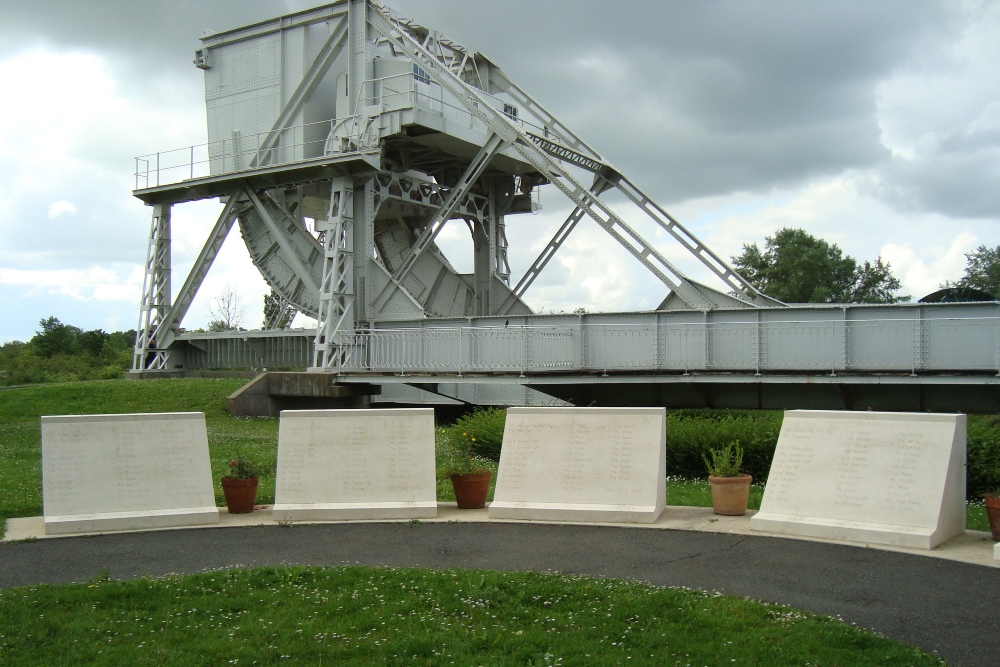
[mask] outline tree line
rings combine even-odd
[[[899,294],[901,283],[892,273],[890,265],[879,257],[872,261],[859,261],[843,253],[838,246],[817,238],[800,229],[783,228],[765,239],[763,249],[756,244],[745,244],[740,255],[732,257],[733,266],[752,284],[765,294],[787,303],[893,303],[910,301],[911,296]],[[107,333],[99,329],[87,331],[61,322],[54,316],[39,321],[40,328],[28,342],[15,341],[0,345],[0,385],[119,378],[131,367],[135,334],[134,330]],[[967,262],[963,276],[954,282],[948,280],[942,287],[969,288],[985,292],[1000,301],[1000,245],[994,248],[981,245],[966,256]],[[245,313],[239,297],[228,285],[225,293],[216,301],[209,330],[220,331],[238,329]],[[265,321],[276,321],[283,326],[283,304],[273,291],[264,306]]]
[[[57,317],[49,317],[39,322],[40,330],[27,342],[15,341],[0,345],[0,385],[16,385],[37,383],[119,378],[131,367],[133,348],[135,341],[135,331],[106,332],[100,329],[85,331],[78,327],[62,323]]]
[[[731,258],[733,265],[749,282],[766,295],[786,303],[897,303],[910,301],[912,296],[899,294],[901,283],[892,273],[890,264],[878,257],[873,261],[860,261],[843,253],[838,246],[817,238],[800,229],[783,228],[766,238],[763,250],[756,243],[743,245],[742,253]],[[982,245],[966,255],[967,263],[962,277],[956,281],[947,281],[942,287],[973,288],[1000,299],[1000,246],[992,248]]]

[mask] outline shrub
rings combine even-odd
[[[744,451],[737,441],[731,441],[723,447],[713,450],[707,455],[702,455],[710,477],[737,477],[741,474],[741,470]]]
[[[455,438],[453,433],[447,428],[441,430],[441,437],[436,440],[436,466],[439,480],[457,475],[481,474],[487,472],[493,472],[496,468],[496,462],[477,455],[472,451],[469,439]]]
[[[451,426],[447,428],[446,435],[457,446],[462,449],[468,448],[473,455],[499,462],[506,416],[506,410],[499,408],[477,408],[472,412],[461,417]]]
[[[0,385],[15,385],[54,382],[69,382],[81,380],[120,378],[130,367],[132,362],[132,348],[135,337],[134,331],[108,333],[101,330],[83,331],[77,327],[62,324],[56,317],[50,317],[40,322],[42,330],[27,343],[16,341],[0,345]]]
[[[711,451],[735,441],[744,449],[742,471],[754,477],[755,482],[764,483],[767,478],[780,430],[783,414],[776,411],[682,410],[668,412],[667,423],[667,471],[669,475],[690,478],[704,478],[706,474],[704,459]]]
[[[274,466],[268,466],[261,464],[256,460],[240,453],[230,461],[228,469],[225,476],[235,479],[248,479],[266,477],[274,472]]]
[[[669,475],[687,478],[702,478],[706,475],[703,457],[726,443],[736,441],[744,448],[743,471],[753,476],[756,483],[765,483],[778,439],[783,413],[774,411],[678,410],[667,414],[667,470]],[[966,495],[968,500],[980,500],[985,493],[1000,491],[1000,416],[985,416],[973,415],[968,418]]]
[[[968,421],[967,442],[967,475],[966,494],[968,500],[979,500],[986,493],[1000,491],[1000,416],[970,417]]]

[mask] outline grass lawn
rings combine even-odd
[[[224,571],[181,577],[0,590],[0,657],[6,664],[183,665],[193,664],[430,665],[827,665],[941,665],[940,659],[836,620],[782,607],[690,590],[548,573],[504,573],[491,571],[296,567],[292,568]]]
[[[243,379],[197,379],[199,380],[91,381],[0,390],[0,523],[7,518],[38,515],[42,514],[39,416],[44,415],[198,411],[206,415],[213,479],[219,480],[228,469],[228,462],[238,453],[247,453],[265,463],[274,465],[277,452],[277,419],[236,419],[225,412],[225,398],[245,383]],[[260,480],[260,502],[274,502],[274,476]],[[216,484],[216,502],[221,506],[224,502],[221,486]]]

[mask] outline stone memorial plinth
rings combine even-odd
[[[162,413],[158,414],[138,414],[41,417],[42,479],[44,524],[47,535],[185,526],[219,523],[219,512],[215,503],[204,413]]]
[[[432,518],[437,516],[433,408],[413,409],[355,409],[284,411],[280,413],[274,519],[278,521],[301,521]]]
[[[760,510],[751,520],[751,529],[789,535],[914,548],[931,549],[965,531],[966,416],[952,414],[807,411],[786,411]]]
[[[488,509],[490,519],[654,523],[665,508],[665,408],[510,408],[507,413],[501,456],[494,498]]]

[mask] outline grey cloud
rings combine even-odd
[[[234,2],[215,0],[92,0],[68,2],[64,0],[0,0],[0,57],[35,46],[43,46],[50,49],[91,51],[107,56],[107,61],[125,80],[128,87],[148,97],[169,96],[179,86],[200,91],[202,75],[192,64],[194,52],[200,45],[199,39],[205,30],[218,31],[269,19],[284,13],[317,4],[297,1],[241,0]]]
[[[935,166],[938,156],[924,156],[912,165],[890,160],[879,138],[875,94],[877,84],[909,61],[932,59],[951,42],[969,17],[948,3],[931,0],[855,0],[807,4],[797,0],[688,2],[579,0],[507,0],[502,3],[450,0],[387,0],[397,11],[493,57],[514,80],[662,203],[739,191],[768,191],[851,169],[886,169],[876,192],[910,206],[969,212],[994,210],[990,187],[976,191],[992,174],[989,160],[968,154],[996,136],[957,133],[941,140],[940,147],[957,153],[955,158]],[[314,5],[310,2],[255,0],[232,2],[133,0],[126,2],[0,1],[0,56],[41,40],[50,46],[104,52],[137,92],[165,102],[180,96],[200,104],[201,74],[190,62],[203,29],[229,29]],[[603,75],[578,65],[587,57],[625,63],[623,72]],[[129,149],[130,155],[165,148],[154,143]]]
[[[503,4],[449,0],[397,0],[388,3],[404,14],[490,55],[523,87],[634,178],[646,173],[656,183],[677,183],[680,173],[687,192],[667,187],[657,194],[668,199],[780,185],[851,166],[867,166],[884,157],[879,150],[874,117],[874,84],[912,49],[926,46],[928,30],[947,31],[948,17],[939,3],[927,1],[805,3],[789,0],[766,2],[725,1],[698,3],[509,0]],[[307,2],[202,2],[193,0],[67,3],[43,0],[31,3],[9,1],[1,34],[6,43],[41,36],[53,44],[111,52],[131,83],[151,95],[194,94],[201,75],[189,62],[203,28],[228,29],[308,6]],[[624,59],[627,70],[619,77],[602,81],[575,63],[590,56]],[[645,110],[662,113],[662,118],[645,118]]]
[[[0,5],[4,18],[0,31],[6,51],[18,50],[41,39],[57,48],[93,50],[118,54],[127,59],[158,59],[166,54],[180,52],[193,54],[203,30],[220,30],[268,19],[281,14],[289,7],[301,8],[307,3],[282,3],[271,0],[241,0],[237,2],[194,0],[148,0],[67,2],[63,0],[3,0]],[[177,65],[166,60],[162,64],[166,69]]]
[[[944,134],[938,141],[941,154],[956,153],[960,154],[972,152],[976,153],[986,150],[994,151],[1000,149],[1000,127],[990,128],[964,128]]]
[[[902,211],[934,211],[948,216],[962,218],[987,218],[1000,219],[1000,189],[996,188],[1000,180],[1000,148],[991,150],[976,150],[967,152],[940,151],[917,160],[896,157],[887,163],[870,185],[872,192]]]
[[[612,3],[585,0],[572,3],[514,1],[505,3],[503,12],[455,12],[452,2],[397,0],[399,10],[494,57],[513,79],[631,177],[664,201],[794,185],[815,177],[875,166],[887,158],[876,121],[875,85],[915,52],[924,57],[957,31],[958,20],[938,2],[878,2],[802,3],[798,2]],[[578,64],[586,57],[623,60],[625,71],[608,79]]]

